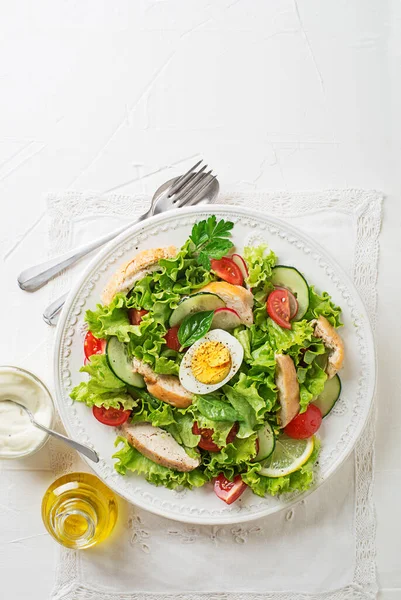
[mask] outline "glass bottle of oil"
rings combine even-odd
[[[115,495],[94,475],[87,473],[70,473],[56,480],[47,490],[42,501],[42,517],[45,525],[50,534],[61,544],[69,548],[78,549],[88,548],[105,540],[113,530],[118,516],[118,504]]]

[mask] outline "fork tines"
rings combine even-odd
[[[205,191],[216,178],[216,175],[211,176],[212,170],[205,172],[207,165],[205,165],[196,172],[195,169],[200,166],[203,160],[200,160],[190,169],[176,181],[174,185],[170,190],[168,194],[170,198],[174,197],[173,202],[178,207],[195,204],[201,200]]]

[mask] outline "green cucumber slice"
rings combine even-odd
[[[327,380],[325,383],[323,391],[313,403],[313,404],[319,408],[322,414],[322,417],[326,417],[330,412],[334,406],[340,396],[341,392],[341,381],[338,375],[336,375],[332,378]]]
[[[224,302],[218,295],[207,292],[200,292],[184,298],[183,298],[173,312],[170,318],[170,328],[180,324],[186,316],[197,312],[214,310],[226,307]]]
[[[282,287],[286,288],[294,294],[298,303],[298,311],[293,320],[297,321],[302,319],[302,318],[306,313],[309,307],[309,287],[304,277],[298,270],[293,267],[279,265],[273,268],[271,280],[274,286]]]
[[[258,439],[259,449],[257,454],[255,458],[256,461],[260,461],[265,459],[269,457],[272,453],[275,447],[275,438],[274,433],[270,424],[266,422],[263,427],[263,428],[258,431]]]
[[[126,353],[125,345],[114,336],[113,336],[107,341],[106,352],[107,361],[115,376],[128,385],[143,389],[145,386],[144,379],[140,374],[133,371],[132,365]]]

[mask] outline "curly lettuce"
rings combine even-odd
[[[218,452],[210,453],[209,457],[204,459],[205,469],[205,474],[210,478],[216,477],[222,472],[227,479],[232,480],[238,473],[248,468],[256,455],[256,442],[257,434],[253,433],[252,435],[244,439],[237,438],[232,442]]]
[[[321,315],[325,317],[333,326],[337,328],[343,325],[340,318],[341,312],[341,308],[333,303],[330,296],[326,291],[319,295],[315,290],[314,286],[309,286],[309,308],[304,318],[310,320],[317,318]]]
[[[161,427],[173,435],[177,442],[187,448],[195,448],[199,442],[200,436],[192,434],[192,429],[194,422],[191,406],[187,409],[175,409],[170,405],[155,398],[142,389],[137,392],[141,399],[140,405],[131,418],[132,422],[148,422],[157,427]]]
[[[82,382],[72,390],[70,396],[75,401],[85,403],[89,408],[93,406],[118,409],[122,406],[125,410],[132,409],[138,405],[138,401],[128,393],[128,387],[119,379],[114,375],[109,366],[105,355],[92,355],[88,364],[80,369],[81,372],[87,372],[90,376],[89,381]]]
[[[125,475],[127,471],[131,471],[139,475],[144,475],[147,481],[152,484],[158,486],[162,485],[167,488],[174,489],[181,487],[191,488],[203,486],[209,480],[208,476],[199,469],[195,469],[188,472],[179,472],[160,465],[150,460],[130,445],[126,439],[122,437],[118,437],[115,442],[115,446],[121,445],[120,449],[111,457],[116,459],[115,468],[120,475]]]
[[[246,280],[247,285],[251,288],[257,302],[262,302],[266,300],[267,295],[273,288],[271,281],[272,270],[277,261],[277,257],[273,251],[268,249],[267,245],[263,244],[255,247],[245,247],[243,255],[248,267],[248,276]]]

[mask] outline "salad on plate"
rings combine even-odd
[[[307,490],[312,485],[320,444],[317,434],[323,418],[327,416],[340,396],[341,384],[338,374],[344,359],[344,345],[339,333],[341,309],[333,303],[327,292],[318,292],[294,266],[280,265],[274,252],[265,245],[245,247],[239,255],[230,239],[234,223],[210,217],[194,225],[189,238],[179,250],[173,246],[143,250],[117,271],[107,285],[95,311],[88,310],[85,317],[88,327],[84,343],[85,364],[80,370],[90,376],[71,391],[71,398],[91,408],[96,419],[106,426],[118,427],[114,468],[123,476],[130,471],[143,476],[151,483],[169,488],[200,487],[211,482],[219,498],[231,505],[248,488],[260,496]]]

